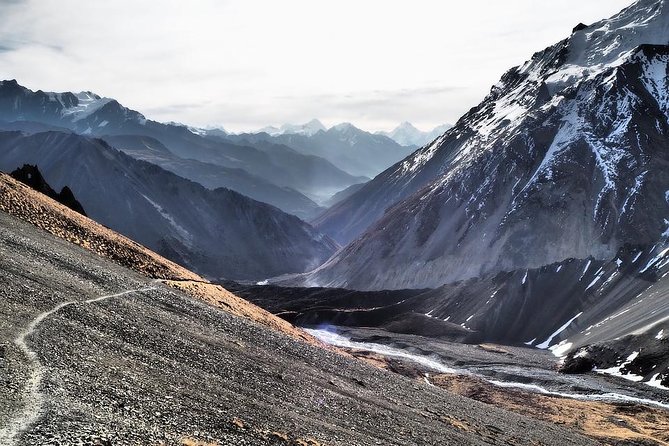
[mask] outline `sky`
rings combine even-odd
[[[244,131],[288,122],[302,123],[316,117],[328,126],[345,121],[370,131],[389,130],[404,120],[426,130],[444,123],[452,123],[481,100],[506,70],[527,60],[532,54],[568,36],[579,21],[588,24],[612,15],[630,4],[630,0],[301,0],[0,0],[0,79],[15,79],[32,90],[57,91],[90,91],[107,96],[158,121],[174,121],[196,126],[221,126],[230,131]]]

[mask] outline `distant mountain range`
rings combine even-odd
[[[432,131],[425,132],[418,129],[410,123],[405,121],[393,130],[389,132],[377,132],[377,134],[383,135],[389,137],[399,144],[405,146],[410,146],[421,147],[431,142],[446,132],[453,125],[445,124],[435,127]]]
[[[114,142],[118,148],[142,159],[148,158],[168,169],[174,169],[176,165],[193,161],[206,164],[191,164],[177,172],[195,181],[202,181],[203,176],[211,178],[212,165],[227,168],[218,170],[219,183],[207,184],[215,187],[225,186],[277,206],[288,212],[308,218],[320,212],[319,206],[305,196],[330,196],[339,191],[368,179],[346,173],[326,160],[310,154],[304,154],[284,145],[276,144],[257,147],[237,143],[225,138],[225,131],[203,131],[176,124],[165,124],[148,120],[140,113],[123,106],[115,100],[101,97],[89,92],[75,93],[56,93],[29,90],[12,80],[0,82],[0,120],[4,122],[3,128],[30,132],[67,129],[79,134],[102,137]],[[155,158],[157,146],[165,147],[164,157]],[[148,138],[154,143],[147,147],[143,142]],[[245,181],[235,182],[242,175]],[[222,177],[233,172],[240,174]]]
[[[382,131],[375,132],[374,134],[388,137],[400,145],[408,147],[420,147],[432,141],[443,134],[447,130],[453,126],[450,124],[444,124],[436,127],[430,131],[421,131],[409,122],[405,121],[400,124],[394,129],[388,132]],[[264,127],[255,132],[244,132],[247,133],[266,133],[271,136],[290,135],[296,135],[313,136],[322,131],[326,133],[329,129],[316,118],[304,124],[285,124],[279,127],[271,126]],[[227,135],[228,133],[221,129],[210,130],[202,129],[198,131],[208,134],[215,132],[223,132]],[[352,124],[345,123],[341,123],[330,128],[344,128]]]
[[[305,124],[299,125],[285,124],[279,127],[269,126],[263,128],[254,133],[266,133],[272,136],[276,136],[286,134],[300,134],[308,136],[312,136],[321,131],[326,131],[327,129],[318,119],[314,119]]]
[[[386,136],[373,134],[362,130],[348,123],[343,123],[326,130],[320,130],[314,133],[306,132],[269,134],[265,133],[248,133],[227,136],[228,140],[241,144],[257,145],[262,142],[284,145],[290,147],[304,155],[316,156],[327,160],[342,170],[362,178],[358,183],[375,176],[389,166],[402,159],[415,150],[415,147],[402,146]]]

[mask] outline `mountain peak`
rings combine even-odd
[[[350,130],[357,129],[354,125],[348,122],[342,122],[330,128],[339,131],[346,131]]]
[[[669,45],[669,3],[665,0],[639,0],[610,18],[601,20],[588,26],[581,24],[575,27],[573,33],[565,40],[536,55],[519,68],[519,73],[537,77],[550,72],[546,82],[554,92],[578,79],[587,80],[608,69],[623,64],[642,45]]]
[[[390,138],[399,144],[405,146],[413,146],[420,147],[430,142],[445,132],[452,125],[445,124],[435,127],[433,130],[426,132],[421,131],[408,121],[402,121],[396,128],[389,132],[378,132],[376,133]]]
[[[320,130],[326,130],[326,128],[322,123],[321,121],[315,118],[304,124],[304,127],[316,128]]]
[[[413,124],[408,121],[403,121],[396,127],[394,131],[403,130],[412,130],[419,131]]]

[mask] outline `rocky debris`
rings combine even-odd
[[[55,235],[108,258],[118,264],[132,269],[151,278],[161,278],[167,284],[223,310],[259,323],[298,339],[317,345],[321,344],[301,330],[258,307],[234,295],[219,285],[210,284],[206,280],[162,257],[142,246],[86,218],[81,217],[46,197],[36,193],[10,177],[0,173],[0,208]]]

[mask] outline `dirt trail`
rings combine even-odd
[[[110,294],[83,301],[69,301],[60,303],[51,309],[37,315],[19,335],[14,339],[14,343],[28,359],[31,372],[26,381],[25,390],[25,406],[15,414],[4,427],[0,427],[0,445],[14,445],[20,434],[36,422],[42,413],[44,402],[44,396],[39,392],[45,369],[39,360],[37,353],[28,345],[28,339],[38,328],[42,322],[65,307],[76,304],[89,304],[134,293],[155,290],[156,286],[150,286],[137,289],[129,290],[118,293]]]

